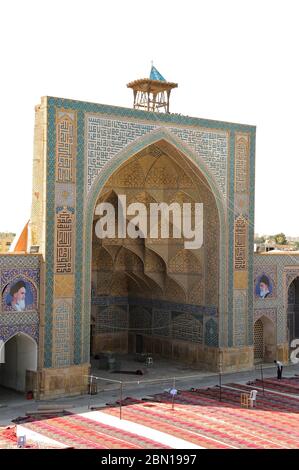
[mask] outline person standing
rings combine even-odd
[[[279,361],[274,360],[275,365],[276,363],[277,369],[277,379],[282,379],[282,376],[283,364]]]

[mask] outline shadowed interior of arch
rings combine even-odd
[[[299,338],[299,275],[291,283],[288,289],[288,309],[287,315],[288,338],[290,344],[294,338]]]
[[[259,319],[257,319],[254,325],[254,359],[256,363],[263,362],[273,362],[276,356],[276,349],[275,345],[276,333],[274,324],[272,319],[267,317],[266,315],[262,315]]]
[[[116,226],[115,237],[100,239],[95,234],[95,226],[100,216],[95,214],[93,223],[92,258],[91,354],[95,355],[104,351],[157,353],[163,356],[178,359],[189,358],[191,362],[199,362],[198,349],[204,346],[204,327],[207,308],[217,313],[219,306],[219,237],[220,233],[218,211],[214,196],[203,174],[193,168],[189,161],[165,141],[146,148],[123,163],[110,177],[98,196],[97,203],[108,202],[112,204],[115,211],[117,224],[118,199],[119,195],[125,195],[128,203],[141,202],[147,207],[147,218],[150,213],[150,204],[154,202],[177,203],[182,207],[183,203],[191,203],[193,208],[196,202],[203,203],[203,244],[201,248],[192,250],[184,248],[184,238],[173,238],[173,227],[170,222],[170,236],[166,239],[160,238],[160,225],[158,238],[118,238]],[[131,218],[127,214],[127,222]],[[182,355],[182,347],[186,353]]]

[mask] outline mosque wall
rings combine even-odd
[[[254,356],[260,354],[253,338],[263,331],[263,359],[271,361],[275,358],[287,362],[289,353],[287,321],[287,307],[290,295],[289,287],[299,275],[299,255],[291,253],[253,254],[254,210],[255,127],[239,124],[193,118],[174,114],[161,114],[49,97],[45,97],[36,108],[33,173],[32,205],[28,249],[38,249],[39,254],[0,255],[0,340],[2,344],[17,333],[26,334],[38,344],[38,370],[31,378],[41,398],[86,392],[89,363],[91,318],[94,335],[91,351],[115,350],[121,352],[134,352],[136,348],[136,333],[142,334],[145,349],[155,354],[180,360],[194,366],[211,370],[235,371],[253,368]],[[198,256],[202,267],[208,259],[211,266],[204,284],[201,277],[184,270],[185,255],[176,256],[173,248],[156,249],[166,263],[168,272],[178,283],[166,283],[167,299],[158,296],[143,298],[126,294],[122,280],[116,283],[109,296],[105,296],[107,270],[100,275],[94,289],[93,247],[94,211],[99,195],[106,184],[122,188],[118,174],[119,168],[134,156],[150,150],[151,158],[159,159],[163,153],[172,153],[199,171],[215,203],[215,210],[206,221],[206,237],[212,234],[205,255]],[[162,187],[170,202],[173,193],[192,191],[188,177],[182,173],[173,187],[172,177],[161,164],[143,183],[147,194],[140,193],[140,172],[136,165],[121,176],[129,183],[128,195],[152,198]],[[149,269],[146,251],[154,246],[146,245],[140,259],[158,285],[162,275],[157,267]],[[189,277],[196,281],[190,290],[187,285],[185,298],[178,286]],[[23,303],[15,301],[15,294],[24,290]]]
[[[36,381],[38,360],[42,358],[38,351],[42,351],[43,333],[42,323],[43,311],[43,290],[40,286],[44,283],[42,259],[40,255],[10,254],[0,255],[0,290],[1,294],[0,315],[0,384],[20,391],[31,390],[37,393]]]
[[[220,362],[230,370],[239,367],[247,368],[252,362],[252,333],[253,315],[252,296],[254,183],[255,127],[200,119],[173,114],[162,114],[48,97],[42,99],[42,103],[36,114],[35,161],[34,179],[39,178],[38,187],[33,188],[32,245],[37,244],[45,255],[45,316],[42,352],[44,370],[72,369],[78,371],[81,365],[88,374],[89,355],[91,288],[91,233],[94,208],[98,194],[105,182],[125,160],[160,139],[168,142],[179,152],[199,167],[209,183],[216,201],[221,224],[219,243],[219,291],[215,318],[203,326],[206,356],[211,368],[217,368]],[[244,352],[240,363],[235,359],[237,350]]]
[[[261,254],[254,254],[254,291],[253,295],[254,299],[254,323],[262,318],[266,318],[268,326],[273,325],[274,337],[268,347],[273,347],[273,355],[270,354],[270,359],[279,359],[285,362],[289,361],[289,346],[287,325],[288,303],[288,297],[290,285],[299,275],[299,254],[295,252],[282,253],[269,252]],[[266,287],[266,293],[260,289]]]
[[[31,337],[37,342],[39,341],[39,316],[40,306],[41,256],[37,255],[20,255],[6,254],[0,256],[0,284],[1,294],[0,317],[0,339],[4,342],[17,333],[25,333]],[[19,306],[14,303],[12,292],[15,286],[21,288],[24,286],[25,292],[24,302]]]

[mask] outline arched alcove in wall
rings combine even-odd
[[[26,391],[26,371],[37,371],[37,345],[34,339],[33,339],[28,335],[22,332],[19,332],[14,335],[5,342],[3,346],[4,350],[3,358],[4,362],[0,364],[0,385],[18,391]]]
[[[272,362],[276,357],[276,341],[275,328],[272,320],[263,314],[260,318],[255,321],[254,326],[254,358],[256,362]]]
[[[102,323],[106,328],[106,333],[97,333],[95,327],[92,334],[98,336],[97,340],[92,339],[92,344],[96,344],[98,349],[91,351],[95,354],[101,352],[101,343],[106,349],[109,327],[109,350],[119,350],[121,342],[124,353],[133,348],[124,342],[124,331],[129,339],[130,325],[136,324],[132,316],[138,314],[138,326],[141,322],[144,314],[144,323],[148,324],[148,310],[152,311],[154,307],[163,313],[152,315],[151,328],[143,329],[143,334],[148,337],[144,344],[151,344],[150,336],[154,344],[154,337],[162,337],[167,341],[184,341],[184,333],[178,339],[176,333],[173,337],[170,321],[172,311],[179,312],[184,305],[189,304],[200,307],[211,307],[219,312],[220,285],[219,281],[220,263],[224,258],[220,253],[220,238],[224,236],[224,223],[219,214],[220,201],[216,197],[204,173],[172,145],[164,140],[155,144],[154,152],[151,145],[120,164],[101,187],[95,203],[95,208],[102,202],[109,202],[113,207],[116,220],[119,214],[118,197],[125,196],[127,203],[141,202],[148,209],[151,202],[176,203],[181,210],[184,203],[203,203],[203,246],[195,249],[186,249],[183,237],[174,237],[172,231],[175,224],[174,218],[170,220],[170,236],[166,238],[149,236],[149,230],[144,238],[120,238],[117,233],[118,226],[115,222],[115,235],[109,238],[101,239],[96,236],[96,227],[100,216],[95,212],[92,229],[91,277],[92,281],[92,323],[98,325]],[[127,301],[126,320],[121,328],[113,324],[113,315],[108,315],[104,305],[123,304],[123,309]],[[146,216],[147,227],[150,227],[149,209]],[[202,342],[202,331],[199,338],[193,338],[196,343]],[[194,317],[184,316],[186,321],[194,321]],[[185,341],[192,342],[192,338],[187,334]],[[125,220],[127,224],[132,217],[127,215]]]
[[[288,291],[288,304],[287,317],[288,339],[289,343],[294,339],[299,337],[299,276],[293,280],[289,286]]]

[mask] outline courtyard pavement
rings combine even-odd
[[[94,408],[105,406],[105,404],[114,402],[120,398],[121,389],[119,381],[123,381],[122,390],[122,398],[131,397],[140,399],[171,388],[183,389],[203,387],[208,387],[219,384],[219,374],[215,373],[199,371],[177,363],[160,359],[154,359],[153,365],[149,367],[135,361],[131,358],[126,358],[121,361],[120,369],[128,373],[117,373],[97,368],[97,361],[92,360],[92,373],[97,383],[97,393],[93,395],[88,394],[77,396],[66,397],[49,400],[27,400],[25,394],[16,392],[0,387],[0,426],[10,425],[12,420],[37,410],[40,405],[63,405],[73,413],[83,413]],[[234,373],[224,373],[221,377],[222,384],[233,382],[243,384],[261,377],[261,366],[257,365],[254,370]],[[276,368],[274,364],[262,364],[264,378],[276,377]],[[289,377],[299,373],[299,364],[284,366],[283,377]],[[139,369],[143,371],[143,375],[130,374]]]

